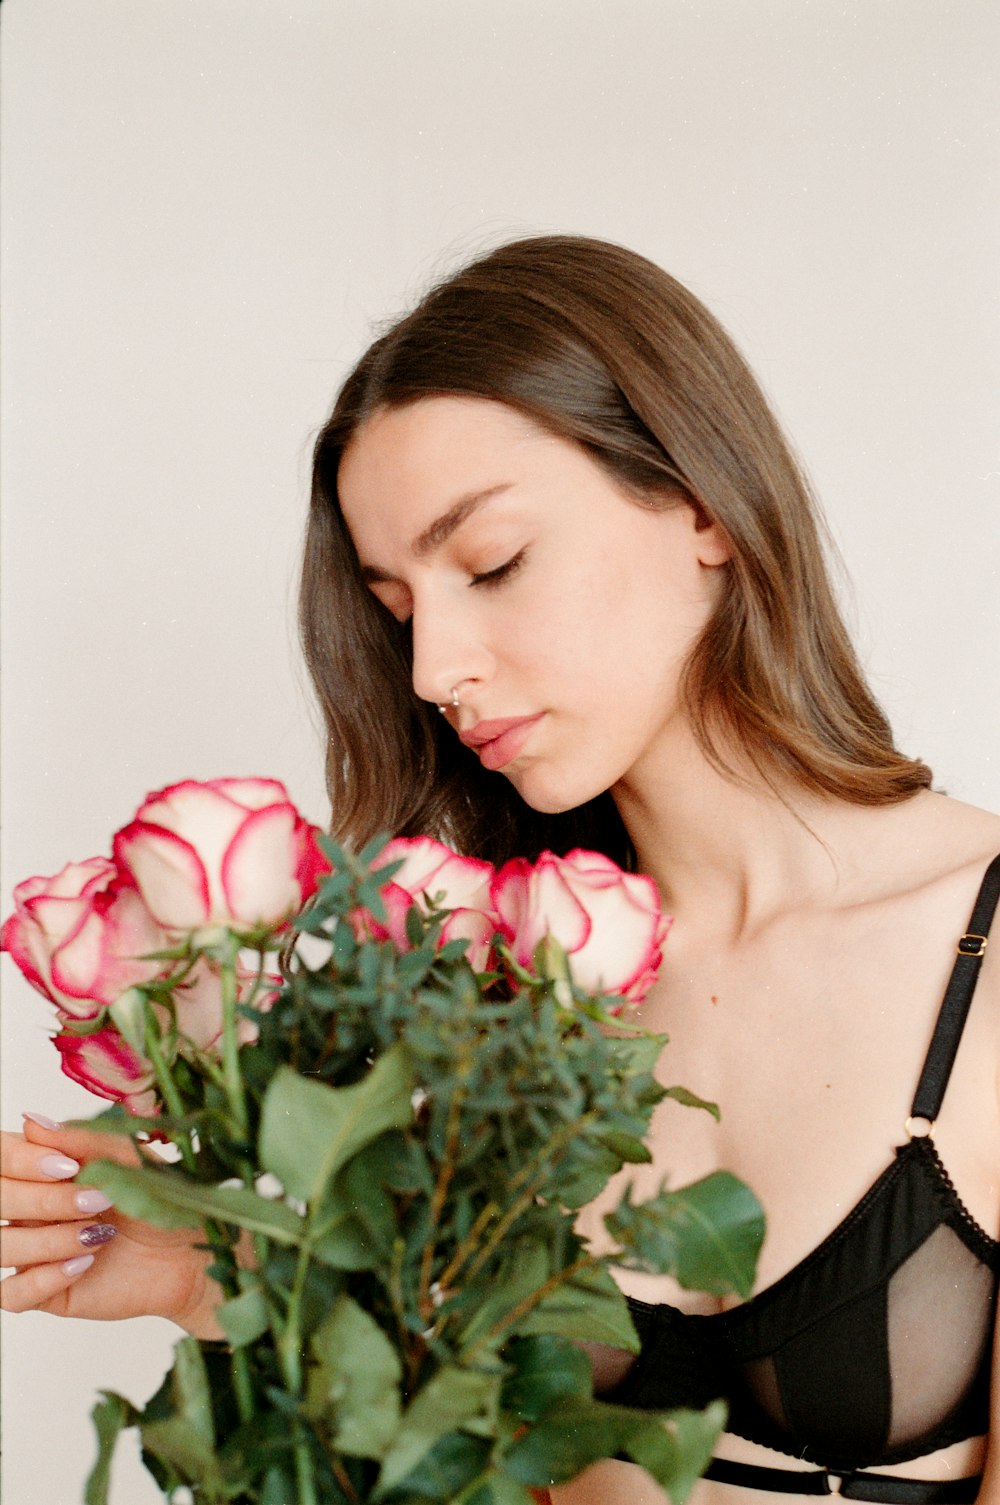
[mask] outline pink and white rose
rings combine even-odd
[[[319,831],[301,817],[280,781],[260,778],[224,778],[201,782],[186,780],[149,795],[131,823],[115,834],[114,859],[162,927],[176,934],[218,924],[244,930],[281,926],[302,907],[329,866],[315,842]]]
[[[359,911],[354,918],[359,938],[368,935],[380,940],[390,939],[402,950],[410,949],[405,926],[407,912],[415,905],[428,914],[432,904],[451,911],[441,928],[441,944],[458,939],[468,940],[467,959],[476,970],[485,970],[496,925],[490,900],[490,883],[495,871],[490,863],[458,855],[445,845],[429,837],[391,839],[378,858],[377,869],[397,860],[403,865],[380,891],[387,914],[383,923],[366,911]]]
[[[534,970],[536,948],[547,935],[553,937],[567,954],[573,983],[590,993],[618,994],[628,1004],[642,1001],[656,977],[671,920],[662,913],[656,886],[650,878],[624,872],[604,854],[577,849],[562,857],[545,851],[535,863],[515,858],[497,871],[490,890],[500,929],[518,965]]]
[[[35,876],[20,883],[14,890],[15,912],[5,921],[0,936],[0,948],[8,951],[29,982],[63,1012],[79,1019],[91,1019],[133,985],[150,981],[165,970],[164,961],[142,960],[145,954],[165,947],[169,940],[131,886],[123,884],[113,861],[96,856],[80,863],[70,863],[52,877]]]
[[[152,1066],[113,1028],[109,1027],[87,1036],[63,1033],[56,1035],[54,1042],[60,1053],[62,1070],[70,1078],[97,1096],[123,1104],[131,1114],[149,1117],[159,1112],[159,1100],[153,1084],[154,1076]]]

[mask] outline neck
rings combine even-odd
[[[834,903],[863,875],[866,857],[871,859],[872,810],[835,799],[812,796],[793,785],[774,792],[756,772],[733,760],[746,783],[723,775],[708,762],[687,725],[674,723],[669,738],[655,745],[612,792],[636,851],[639,869],[658,882],[667,909],[681,923],[733,943],[753,933],[777,914],[815,903]]]

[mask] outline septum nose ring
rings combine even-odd
[[[449,709],[459,709],[458,687],[452,687],[451,694],[451,701],[450,706],[445,704],[438,704],[438,709],[442,714],[446,714]]]

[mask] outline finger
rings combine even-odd
[[[54,1300],[88,1270],[94,1261],[94,1254],[79,1253],[69,1260],[59,1263],[33,1266],[6,1277],[0,1284],[0,1309],[12,1312],[21,1312],[41,1307]]]
[[[113,1224],[106,1222],[90,1222],[83,1225],[63,1224],[33,1228],[9,1226],[0,1229],[0,1268],[17,1268],[72,1260],[84,1253],[93,1253],[113,1240],[118,1231]]]
[[[29,1143],[53,1149],[82,1163],[95,1159],[109,1159],[125,1165],[136,1165],[140,1163],[140,1157],[132,1141],[128,1137],[109,1134],[94,1130],[62,1126],[40,1114],[24,1114],[24,1136]]]
[[[105,1212],[113,1206],[111,1199],[95,1188],[28,1180],[5,1179],[0,1179],[0,1217],[11,1221],[52,1223],[78,1220]]]
[[[4,1179],[27,1181],[55,1182],[69,1180],[79,1172],[81,1165],[80,1161],[46,1145],[32,1145],[24,1136],[10,1133],[0,1133],[0,1165]]]

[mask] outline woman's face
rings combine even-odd
[[[723,534],[686,503],[655,510],[637,504],[576,444],[557,438],[512,408],[489,400],[444,396],[378,412],[359,430],[345,451],[337,478],[341,508],[371,589],[389,612],[412,625],[414,687],[420,698],[448,706],[448,720],[488,767],[503,772],[532,807],[549,813],[574,807],[637,773],[645,759],[666,749],[684,715],[678,692],[683,665],[713,610],[728,549]],[[458,689],[459,709],[451,709],[453,687]]]

